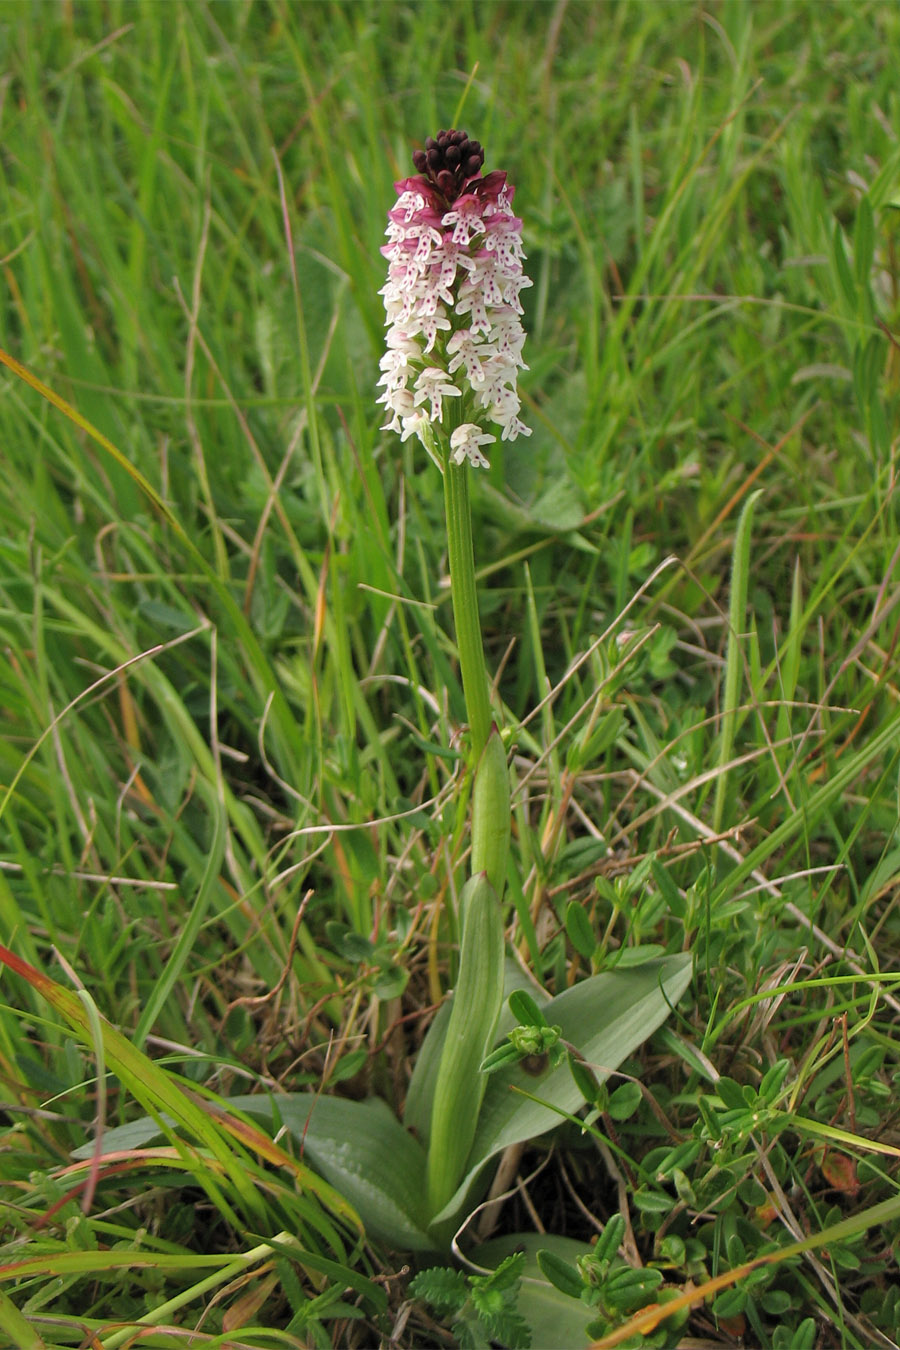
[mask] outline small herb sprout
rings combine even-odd
[[[561,1041],[561,1027],[550,1025],[531,996],[518,989],[509,996],[509,1007],[520,1023],[509,1031],[506,1043],[497,1047],[482,1063],[481,1068],[483,1073],[491,1073],[510,1064],[536,1057],[555,1067],[565,1059],[567,1049]]]
[[[663,1288],[664,1275],[656,1267],[632,1267],[618,1253],[627,1229],[622,1215],[616,1214],[610,1218],[591,1252],[577,1259],[573,1266],[552,1251],[542,1250],[537,1253],[538,1266],[547,1280],[563,1293],[582,1302],[595,1311],[597,1317],[586,1329],[590,1337],[604,1337],[615,1331],[630,1314],[652,1302],[663,1302],[678,1295],[680,1290]],[[685,1308],[684,1313],[671,1318],[655,1332],[625,1341],[625,1347],[669,1347],[677,1344],[689,1312]]]
[[[420,1272],[410,1284],[410,1293],[428,1303],[438,1313],[452,1320],[452,1330],[462,1350],[484,1350],[495,1341],[512,1350],[530,1350],[531,1336],[527,1321],[515,1310],[526,1254],[519,1252],[508,1257],[489,1275],[475,1275],[444,1267],[435,1267]]]

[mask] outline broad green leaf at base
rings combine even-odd
[[[361,1101],[308,1094],[295,1094],[274,1099],[279,1116],[303,1147],[304,1158],[334,1186],[359,1214],[369,1238],[399,1251],[432,1251],[435,1245],[428,1235],[425,1211],[425,1152],[414,1137],[406,1131],[384,1102],[376,1097]],[[252,1098],[243,1098],[240,1104],[244,1110],[252,1110]]]
[[[601,1082],[662,1023],[689,985],[693,958],[686,953],[651,961],[633,971],[603,973],[577,984],[551,1000],[542,1010],[549,1024],[562,1026],[562,1037],[578,1049]],[[566,1064],[537,1077],[529,1076],[519,1065],[493,1074],[484,1098],[466,1175],[456,1193],[433,1222],[443,1237],[463,1216],[487,1161],[511,1145],[534,1139],[560,1123],[560,1112],[577,1112],[583,1100]]]

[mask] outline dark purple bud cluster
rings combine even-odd
[[[425,142],[425,149],[414,152],[412,157],[415,168],[432,182],[447,203],[451,204],[461,192],[466,181],[479,175],[484,161],[484,151],[478,140],[470,140],[465,130],[440,130],[436,138],[428,137]]]

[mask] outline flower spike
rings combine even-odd
[[[520,292],[533,283],[523,274],[522,223],[511,210],[514,190],[501,170],[483,175],[484,149],[463,130],[441,130],[412,156],[418,175],[396,183],[397,200],[388,214],[387,243],[381,250],[389,262],[387,284],[382,289],[388,330],[378,402],[385,405],[389,418],[382,429],[396,432],[404,440],[415,433],[428,444],[425,423],[442,423],[445,399],[460,399],[448,429],[452,462],[484,467],[489,463],[481,447],[497,440],[486,424],[499,426],[503,441],[532,433],[519,419],[518,370],[527,368],[521,354],[525,337],[521,322]]]

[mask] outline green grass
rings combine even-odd
[[[180,1346],[195,1327],[214,1344],[352,1346],[448,1344],[419,1301],[405,1322],[403,1258],[366,1245],[339,1198],[306,1174],[297,1138],[260,1139],[197,1104],[277,1087],[378,1095],[399,1108],[430,1011],[455,978],[456,936],[449,902],[467,847],[454,746],[465,711],[454,654],[440,480],[419,446],[380,432],[374,398],[381,345],[384,217],[413,147],[440,126],[465,125],[516,185],[527,253],[525,415],[535,435],[498,450],[472,490],[487,653],[518,745],[509,934],[540,979],[556,989],[650,948],[694,952],[695,981],[675,1016],[625,1068],[645,1085],[598,1116],[599,1143],[569,1128],[529,1195],[545,1229],[584,1240],[627,1205],[631,1264],[658,1262],[672,1287],[717,1276],[763,1250],[855,1217],[851,1236],[766,1270],[695,1310],[685,1334],[770,1347],[811,1345],[864,1348],[900,1339],[897,1218],[867,1229],[866,1211],[897,1198],[900,984],[896,453],[900,386],[900,11],[864,0],[824,4],[242,3],[40,5],[0,5],[2,347],[116,447],[119,457],[7,368],[0,382],[0,936],[18,956],[69,990],[71,1005],[4,968],[0,996],[2,1235],[0,1328],[26,1345],[132,1344],[126,1323],[148,1318],[142,1345]],[[147,1113],[174,1117],[158,1142],[87,1174],[71,1151]],[[94,1009],[116,1025],[132,1048],[105,1055]],[[518,1198],[503,1208],[498,1234],[535,1226]],[[521,1160],[523,1179],[547,1158],[543,1140]]]

